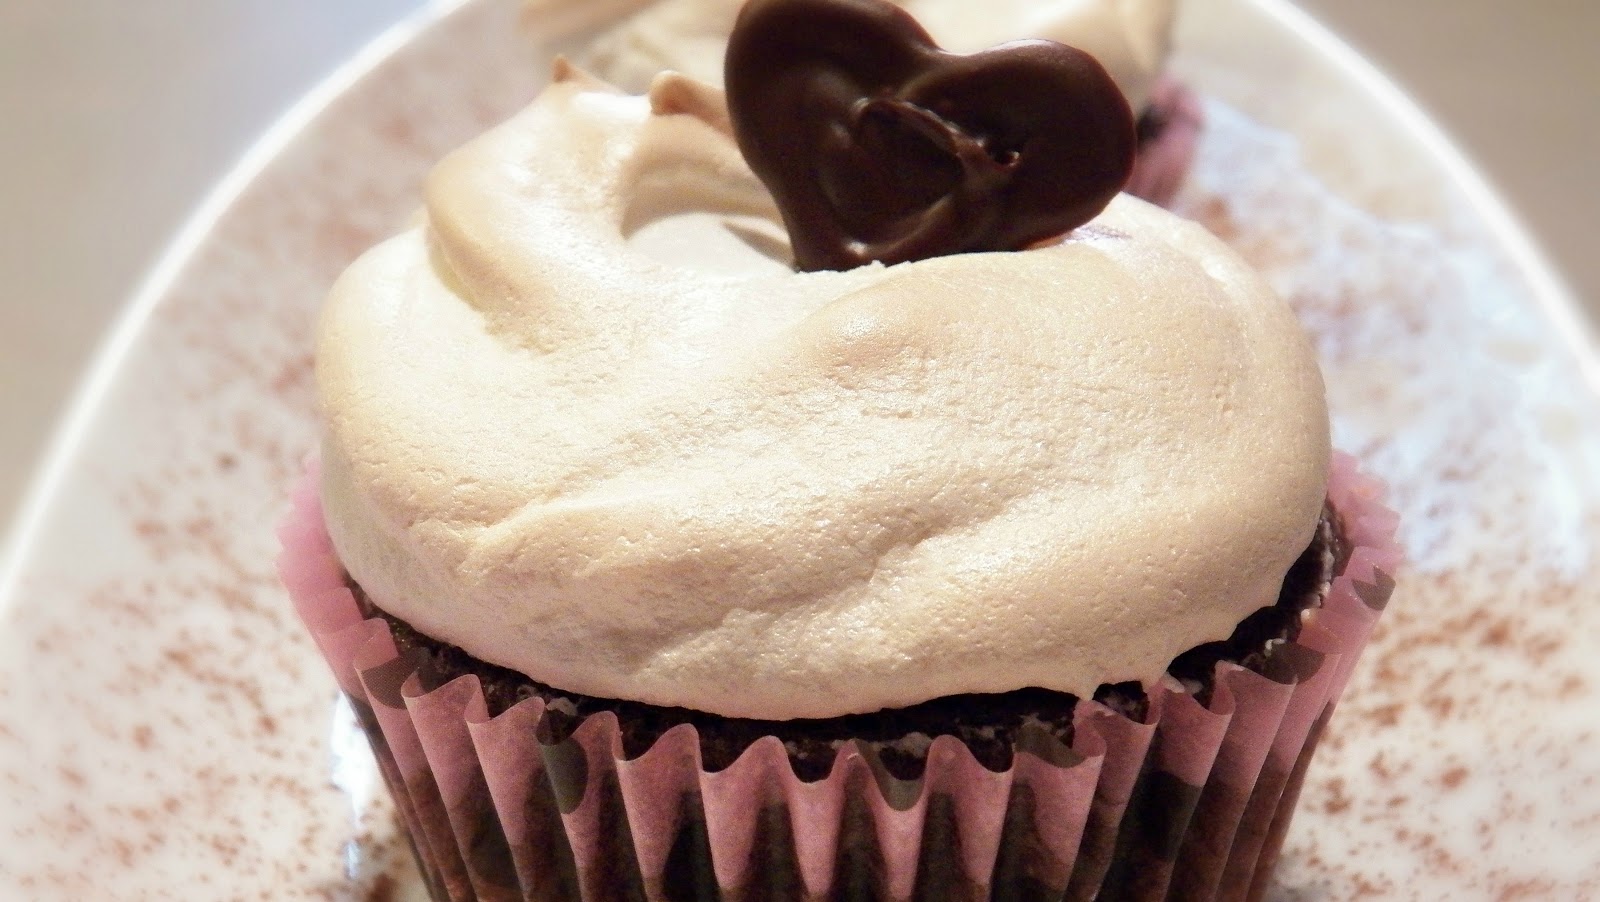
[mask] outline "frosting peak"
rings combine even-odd
[[[793,273],[773,203],[738,155],[716,90],[670,74],[656,79],[649,98],[623,96],[569,69],[528,110],[444,160],[428,180],[426,221],[366,254],[334,286],[320,325],[317,374],[327,421],[323,500],[340,558],[378,604],[430,635],[569,691],[760,718],[824,717],[913,703],[942,695],[1038,686],[1089,695],[1101,682],[1154,681],[1177,653],[1228,634],[1248,613],[1273,601],[1284,572],[1309,541],[1322,503],[1329,445],[1320,374],[1293,315],[1238,258],[1200,228],[1126,196],[1074,235],[1027,252],[970,254],[839,272]]]

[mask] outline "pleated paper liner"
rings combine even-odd
[[[1207,707],[1171,679],[1151,693],[1148,714],[1138,722],[1093,702],[1078,703],[1070,747],[1042,730],[1023,733],[1008,771],[990,772],[953,736],[935,738],[921,779],[896,780],[864,743],[842,748],[826,778],[806,783],[795,776],[780,740],[764,736],[724,771],[705,770],[693,726],[675,727],[637,758],[627,759],[613,714],[592,715],[565,741],[553,742],[541,699],[529,699],[492,718],[474,676],[437,686],[420,661],[400,657],[384,620],[364,620],[323,526],[314,469],[293,496],[293,511],[280,530],[282,579],[367,733],[436,900],[884,899],[1259,900],[1268,885],[1311,753],[1393,587],[1396,517],[1379,502],[1380,486],[1357,472],[1352,458],[1336,455],[1329,493],[1352,552],[1322,606],[1309,612],[1298,640],[1278,646],[1260,674],[1223,662]]]
[[[1170,76],[1162,76],[1154,87],[1149,108],[1139,122],[1141,131],[1138,154],[1133,172],[1123,191],[1164,207],[1169,206],[1182,186],[1192,165],[1204,123],[1204,107],[1198,96],[1185,84]]]

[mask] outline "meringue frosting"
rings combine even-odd
[[[1004,42],[1032,38],[1050,39],[1083,50],[1096,57],[1118,84],[1136,113],[1144,108],[1169,53],[1176,0],[892,0],[922,23],[941,48],[958,54],[973,53]],[[670,69],[713,84],[721,83],[724,50],[743,0],[658,0],[601,35],[578,57],[584,67],[627,90],[643,92],[657,73]],[[533,0],[537,6],[550,0]]]
[[[333,287],[318,330],[317,375],[326,424],[322,489],[330,533],[347,570],[377,604],[429,635],[562,690],[762,719],[827,717],[911,704],[939,696],[1037,686],[1088,696],[1102,683],[1157,680],[1177,653],[1228,636],[1243,617],[1275,600],[1283,575],[1311,539],[1324,498],[1330,444],[1322,384],[1311,348],[1291,312],[1237,256],[1201,228],[1125,195],[1075,233],[1023,252],[968,254],[838,272],[792,272],[777,210],[738,154],[719,90],[670,73],[656,77],[648,97],[628,96],[566,68],[529,109],[445,159],[429,177],[421,224],[366,253]]]

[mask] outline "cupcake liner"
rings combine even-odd
[[[400,656],[384,620],[364,620],[323,527],[313,464],[280,531],[282,581],[365,728],[436,900],[775,899],[1259,899],[1265,891],[1316,742],[1394,586],[1396,516],[1379,503],[1380,486],[1357,472],[1352,458],[1336,454],[1329,492],[1352,550],[1322,606],[1309,612],[1298,640],[1278,647],[1261,674],[1220,663],[1208,707],[1171,678],[1151,692],[1147,714],[1139,722],[1091,701],[1078,704],[1070,746],[1041,730],[1024,729],[1008,771],[990,772],[953,736],[934,738],[920,780],[895,779],[866,743],[842,747],[828,776],[810,783],[795,777],[780,739],[763,736],[725,770],[706,771],[693,726],[674,727],[638,758],[626,758],[616,718],[607,712],[587,718],[567,739],[554,742],[541,699],[529,699],[491,718],[475,676],[440,684],[423,660]]]
[[[1162,128],[1156,136],[1140,143],[1134,168],[1124,191],[1163,207],[1169,206],[1183,185],[1193,162],[1204,122],[1204,108],[1198,96],[1184,84],[1170,76],[1161,76],[1152,93],[1150,108],[1162,120]]]

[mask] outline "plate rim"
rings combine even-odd
[[[213,229],[273,161],[294,144],[327,108],[429,29],[467,6],[485,0],[426,0],[420,6],[383,29],[301,95],[249,144],[183,219],[180,226],[137,281],[95,347],[60,413],[55,417],[42,451],[33,463],[18,504],[0,535],[0,625],[13,608],[19,585],[47,515],[109,391],[160,303],[168,296]]]
[[[1492,241],[1501,247],[1524,279],[1539,307],[1574,358],[1590,393],[1600,397],[1600,321],[1584,311],[1569,281],[1538,242],[1522,217],[1451,133],[1393,78],[1329,26],[1291,0],[1244,0],[1325,56],[1362,91],[1393,115],[1398,125],[1434,160],[1441,164],[1442,174],[1461,192],[1468,207],[1482,219]]]

